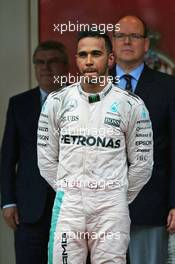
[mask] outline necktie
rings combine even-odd
[[[127,81],[126,82],[125,90],[133,92],[132,91],[132,83],[131,82],[132,76],[128,74],[124,75],[123,74],[123,78]]]

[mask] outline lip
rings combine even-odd
[[[122,52],[133,52],[133,50],[131,49],[126,48],[128,49],[123,49]]]
[[[86,70],[85,68],[83,72],[85,73],[89,73],[96,72],[96,69],[94,68],[86,68]]]
[[[90,77],[98,75],[97,74],[97,72],[95,71],[91,72],[85,72],[84,75],[86,76],[90,76]]]
[[[98,71],[84,71],[84,73],[96,73]]]

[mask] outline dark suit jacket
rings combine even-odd
[[[19,209],[20,221],[26,223],[34,223],[38,221],[42,215],[47,201],[48,203],[48,195],[50,195],[51,202],[53,202],[54,192],[40,175],[37,163],[37,127],[41,108],[40,103],[40,91],[38,87],[29,91],[20,94],[10,98],[8,107],[6,124],[1,151],[1,166],[0,170],[1,174],[1,191],[2,201],[1,206],[12,203],[16,203]]]
[[[153,127],[154,137],[154,166],[152,176],[150,180],[141,191],[130,207],[130,216],[133,224],[154,225],[162,225],[166,224],[168,212],[170,208],[175,208],[175,102],[174,98],[175,90],[175,77],[152,70],[145,65],[142,73],[136,87],[135,93],[143,99],[149,111]],[[116,76],[115,67],[110,74]]]

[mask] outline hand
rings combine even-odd
[[[174,233],[175,233],[175,209],[174,208],[170,210],[168,215],[167,222],[167,231],[171,233],[171,234]]]
[[[3,214],[4,219],[8,226],[14,230],[16,230],[17,226],[19,223],[19,217],[18,210],[16,206],[13,207],[3,208],[2,212]]]

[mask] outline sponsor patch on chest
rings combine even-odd
[[[109,125],[115,127],[120,127],[120,124],[121,120],[112,118],[110,117],[105,117],[104,122],[104,124]]]

